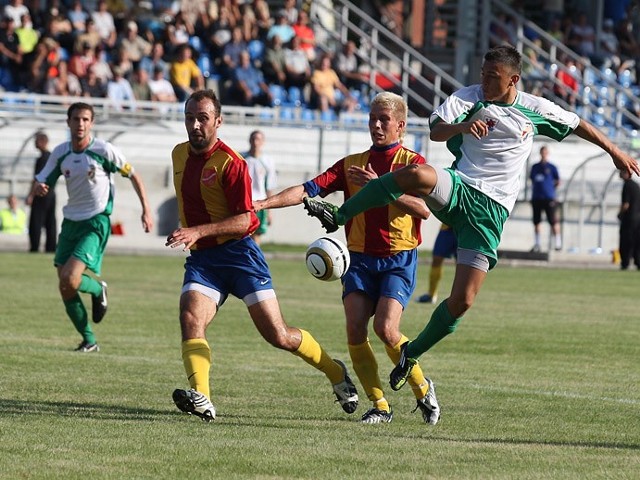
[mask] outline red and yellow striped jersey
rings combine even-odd
[[[203,154],[195,154],[191,152],[188,142],[178,144],[172,151],[174,185],[177,197],[180,222],[182,227],[189,227],[216,222],[246,212],[251,212],[250,226],[246,233],[239,237],[223,236],[202,238],[190,249],[199,250],[216,246],[233,239],[242,238],[254,232],[259,227],[259,221],[252,207],[251,182],[246,163],[240,155],[219,139],[210,150]]]
[[[421,220],[405,213],[391,204],[384,207],[371,209],[349,220],[345,226],[349,251],[384,257],[415,248],[421,243]],[[410,164],[422,164],[427,162],[421,155],[406,148],[400,144],[395,144],[383,149],[372,147],[368,151],[350,155],[340,160],[326,171],[312,180],[324,194],[343,190],[345,201],[362,188],[348,181],[347,169],[353,165],[365,168],[368,163],[379,176],[404,167]]]

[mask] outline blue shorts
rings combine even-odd
[[[387,257],[378,257],[360,253],[350,252],[351,260],[350,267],[342,278],[343,290],[343,298],[350,293],[357,291],[362,291],[376,303],[380,297],[395,298],[405,309],[416,286],[417,250],[413,249]]]
[[[433,249],[433,256],[436,256],[446,258],[450,258],[456,256],[457,245],[457,241],[453,230],[449,228],[445,230],[440,230],[436,238]]]
[[[229,241],[219,246],[202,250],[194,250],[186,260],[183,286],[193,283],[212,289],[220,293],[220,300],[217,306],[221,306],[230,293],[242,300],[248,295],[261,291],[273,289],[271,275],[262,251],[250,237],[246,237],[240,240]]]

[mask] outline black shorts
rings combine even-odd
[[[556,217],[557,211],[557,203],[555,200],[547,199],[542,199],[540,200],[532,200],[533,214],[533,223],[536,225],[541,223],[542,217],[542,211],[544,211],[548,222],[552,225],[558,222]]]

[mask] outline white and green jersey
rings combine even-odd
[[[513,104],[496,103],[485,100],[480,84],[463,88],[453,93],[431,115],[430,122],[432,126],[441,121],[452,124],[468,121],[482,120],[487,124],[489,131],[488,136],[478,139],[469,134],[459,134],[447,140],[447,148],[456,156],[452,166],[456,171],[464,183],[484,193],[511,212],[519,193],[521,173],[533,147],[533,139],[535,135],[542,135],[561,141],[579,125],[580,119],[576,114],[563,109],[549,100],[523,92],[518,92]]]
[[[124,177],[131,177],[134,171],[121,152],[108,142],[94,138],[86,149],[80,152],[73,151],[71,142],[66,142],[59,145],[52,151],[45,166],[36,177],[36,181],[47,184],[53,189],[58,179],[62,174],[65,178],[68,197],[68,202],[63,208],[63,214],[65,218],[74,221],[80,221],[89,219],[100,213],[110,214],[113,206],[114,182],[111,174],[118,172]]]

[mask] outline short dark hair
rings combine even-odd
[[[199,102],[205,99],[209,99],[212,103],[214,107],[214,112],[217,118],[221,116],[221,104],[216,94],[213,90],[209,89],[205,89],[194,92],[190,95],[185,103],[185,113],[187,104],[191,101]]]
[[[75,111],[78,110],[86,110],[90,111],[92,121],[94,118],[95,114],[93,106],[87,103],[81,102],[76,102],[72,104],[71,105],[67,111],[67,118],[70,119]]]
[[[515,48],[509,45],[502,45],[491,48],[485,55],[484,58],[484,62],[489,62],[501,64],[508,66],[514,73],[521,74],[522,66],[522,57],[519,51]]]

